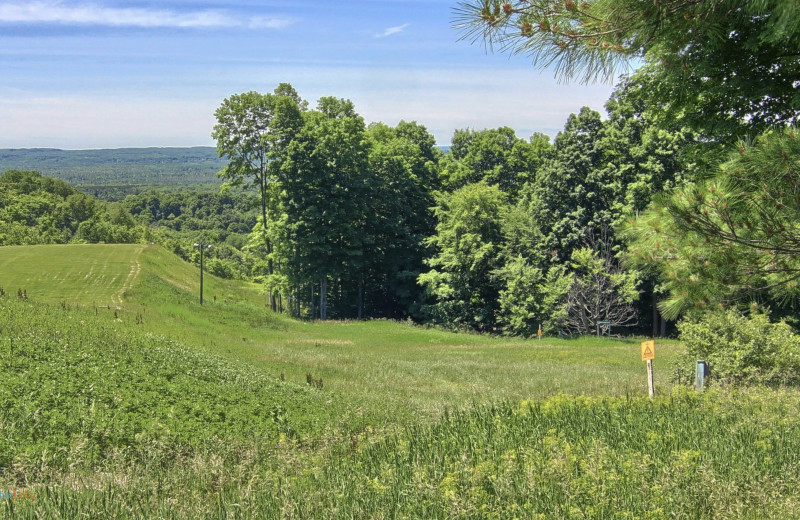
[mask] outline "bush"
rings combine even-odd
[[[689,319],[679,324],[680,338],[687,347],[687,355],[682,364],[691,371],[696,360],[704,360],[709,362],[713,379],[727,384],[763,384],[771,386],[800,384],[800,337],[785,322],[771,323],[766,314],[754,313],[747,317],[734,310],[711,313],[698,318]]]

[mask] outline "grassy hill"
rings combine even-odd
[[[131,245],[69,245],[65,246],[19,246],[0,248],[0,286],[12,293],[22,286],[34,300],[100,308],[108,314],[108,305],[123,322],[141,321],[142,329],[239,362],[245,362],[277,378],[282,372],[288,380],[304,383],[308,374],[323,381],[324,388],[347,398],[359,412],[370,416],[372,421],[399,421],[413,416],[436,417],[447,407],[559,394],[620,395],[646,393],[645,373],[636,340],[594,339],[578,341],[547,338],[541,341],[459,334],[390,321],[348,322],[300,322],[267,312],[266,299],[255,285],[205,275],[205,305],[199,306],[199,270],[157,246]],[[673,341],[659,345],[656,379],[660,392],[667,392],[675,375],[664,368],[682,351]]]
[[[0,248],[0,357],[0,490],[0,516],[7,518],[612,518],[798,518],[800,492],[800,393],[794,390],[713,390],[702,394],[670,387],[669,361],[682,351],[677,343],[659,342],[656,363],[658,398],[645,398],[645,373],[636,340],[597,339],[528,341],[449,333],[396,322],[298,322],[270,313],[257,286],[206,277],[207,305],[198,305],[199,271],[157,246],[124,246],[33,246]],[[15,295],[19,280],[27,284],[28,299]],[[306,373],[324,385],[306,385]]]
[[[39,301],[54,302],[68,302],[76,304],[120,307],[124,292],[132,287],[140,271],[139,257],[146,246],[140,245],[70,244],[39,247],[21,246],[9,246],[0,248],[0,285],[8,290],[24,289],[28,296]]]

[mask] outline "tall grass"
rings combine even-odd
[[[542,400],[486,406],[450,413],[429,425],[408,425],[390,433],[367,430],[310,448],[289,442],[233,459],[209,453],[165,467],[120,469],[111,477],[50,483],[37,487],[37,502],[15,504],[13,517],[87,518],[475,518],[652,518],[724,518],[783,519],[800,517],[800,395],[794,391],[753,390],[734,392],[714,391],[704,394],[678,389],[672,396],[657,398],[595,398],[560,396]]]
[[[110,246],[76,247],[54,246],[0,247],[0,287],[15,288],[14,281],[31,274],[23,267],[30,263],[37,272],[63,273],[38,287],[30,298],[95,308],[79,294],[83,277],[91,270],[62,272],[60,265],[96,265],[93,276],[103,273],[106,278],[128,274],[137,264],[140,268],[124,293],[117,323],[102,305],[99,318],[108,318],[121,330],[141,319],[137,328],[239,364],[245,363],[276,380],[283,373],[287,381],[305,385],[307,373],[324,382],[324,394],[339,396],[351,413],[374,425],[436,419],[445,408],[563,393],[597,395],[647,394],[645,368],[640,358],[638,341],[603,338],[525,340],[456,333],[382,320],[363,322],[299,322],[268,311],[266,297],[254,286],[205,275],[205,306],[198,303],[199,271],[158,246]],[[675,376],[668,366],[684,349],[675,342],[659,342],[655,373],[657,392],[668,392]],[[117,268],[127,251],[127,268]],[[115,262],[101,262],[106,254],[113,256]]]

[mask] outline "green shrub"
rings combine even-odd
[[[682,363],[686,369],[692,370],[696,360],[706,360],[710,365],[712,379],[731,384],[795,385],[800,383],[800,337],[785,322],[771,323],[766,314],[754,313],[747,317],[734,310],[711,313],[698,318],[689,319],[679,324],[680,338],[687,348],[687,354]]]

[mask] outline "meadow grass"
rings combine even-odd
[[[638,339],[524,340],[455,333],[394,322],[299,322],[266,311],[266,298],[252,285],[206,277],[206,306],[198,305],[198,271],[155,246],[128,246],[113,253],[118,261],[96,262],[119,274],[139,266],[128,282],[88,296],[73,276],[86,276],[86,271],[63,271],[68,279],[40,285],[27,300],[18,299],[7,279],[21,279],[22,259],[33,257],[44,274],[51,269],[45,261],[80,264],[63,248],[59,256],[37,252],[35,248],[0,248],[0,283],[8,293],[0,299],[0,490],[22,490],[36,495],[34,499],[0,499],[0,515],[18,518],[795,518],[800,510],[800,394],[795,390],[713,390],[703,395],[674,386],[670,365],[684,349],[675,342],[658,342],[656,364],[657,398],[648,400]],[[95,303],[103,295],[122,295],[117,309]],[[322,389],[305,384],[307,373],[324,381]],[[88,248],[74,252],[85,260]]]
[[[297,321],[267,311],[267,298],[256,285],[205,275],[205,305],[199,305],[199,270],[157,246],[98,246],[89,247],[27,246],[0,248],[0,287],[9,280],[34,277],[31,265],[44,272],[50,281],[32,291],[32,298],[89,307],[104,299],[97,288],[93,298],[86,297],[82,280],[90,270],[107,280],[132,271],[136,273],[122,292],[119,312],[100,305],[99,314],[128,324],[140,320],[142,329],[238,362],[245,362],[276,378],[282,374],[289,380],[304,385],[307,374],[322,380],[325,390],[344,397],[366,420],[378,423],[437,418],[445,408],[563,393],[595,395],[641,395],[647,392],[645,364],[640,361],[639,339],[598,338],[527,340],[450,332],[385,320],[341,322]],[[659,341],[655,372],[657,393],[668,393],[676,377],[670,367],[683,350],[675,341]],[[91,257],[107,258],[104,247],[112,248],[115,261],[102,262]],[[116,286],[106,290],[106,300],[120,293]],[[81,265],[84,270],[60,270],[62,265]],[[50,272],[62,273],[63,279],[51,276]]]

